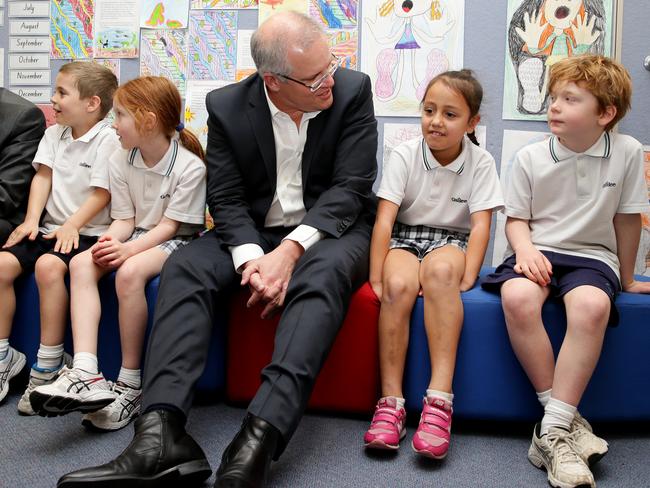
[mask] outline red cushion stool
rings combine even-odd
[[[372,411],[376,402],[379,389],[378,346],[378,331],[379,301],[367,282],[353,295],[347,315],[317,381],[308,405],[311,409],[366,413]],[[249,293],[244,289],[233,297],[228,328],[226,380],[226,396],[229,401],[241,403],[250,401],[261,383],[260,371],[271,361],[275,333],[279,320],[279,315],[269,320],[260,319],[261,307],[245,308]]]

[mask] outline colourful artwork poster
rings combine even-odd
[[[375,114],[379,116],[419,116],[419,104],[429,80],[438,74],[450,69],[459,69],[463,67],[465,2],[461,0],[412,0],[401,2],[390,0],[364,0],[362,13],[361,70],[370,76],[373,86]]]
[[[191,0],[191,8],[194,9],[254,9],[258,8],[258,0]]]
[[[567,57],[587,53],[596,53],[608,56],[612,53],[614,23],[615,0],[508,0],[506,39],[506,58],[504,80],[503,118],[521,120],[545,120],[548,103],[548,95],[547,91],[550,67],[558,61]]]
[[[51,0],[50,11],[50,38],[51,44],[50,55],[51,59],[74,59],[91,58],[93,54],[93,34],[94,0]]]
[[[236,11],[202,10],[192,10],[189,19],[189,71],[190,79],[197,80],[235,80],[235,73],[237,54],[237,22],[238,16]]]
[[[642,229],[641,236],[635,269],[635,273],[650,277],[650,212],[642,214]],[[648,191],[648,199],[650,204],[650,146],[644,146],[644,173]]]
[[[208,81],[188,81],[187,94],[185,102],[184,123],[198,138],[204,149],[207,147],[207,141],[208,125],[207,127],[208,114],[205,102],[207,94],[212,91],[232,83],[232,81],[216,80]]]
[[[138,4],[136,0],[96,0],[95,35],[94,56],[100,58],[134,58],[138,56],[139,27],[138,18]]]
[[[259,0],[259,7],[258,22],[260,25],[268,18],[276,13],[284,11],[296,11],[305,14],[309,13],[309,0]]]
[[[351,69],[358,69],[358,32],[355,28],[354,30],[333,30],[327,31],[328,40],[332,53],[338,57],[340,66]]]
[[[162,76],[171,80],[178,88],[183,98],[185,94],[187,77],[187,30],[152,30],[142,29],[141,33],[140,50],[140,75],[147,75]]]
[[[152,29],[177,29],[186,28],[188,24],[189,6],[189,0],[142,0],[141,4],[140,19],[140,27]]]
[[[328,29],[357,28],[357,24],[358,0],[310,0],[309,5],[309,15],[321,22],[324,27]]]

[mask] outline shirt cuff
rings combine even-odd
[[[243,265],[249,261],[265,255],[263,249],[258,244],[248,243],[236,246],[230,246],[229,250],[231,254],[236,272],[241,274]]]
[[[321,240],[325,237],[325,233],[309,225],[301,224],[286,236],[282,241],[287,240],[292,240],[300,244],[304,249],[306,251],[312,246]]]

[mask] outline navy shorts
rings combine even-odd
[[[607,294],[611,302],[610,314],[608,326],[618,326],[619,316],[615,303],[616,295],[621,291],[620,282],[613,270],[603,262],[598,260],[548,251],[541,251],[551,263],[553,271],[550,285],[552,297],[562,297],[576,287],[586,285],[597,287]],[[514,278],[522,278],[526,279],[524,275],[514,271],[516,260],[515,255],[512,255],[496,268],[495,272],[484,277],[481,283],[482,288],[489,291],[499,292],[503,283]]]
[[[33,242],[26,238],[13,246],[0,250],[12,254],[18,259],[24,273],[33,271],[37,260],[41,256],[45,254],[52,254],[60,259],[69,267],[70,260],[78,254],[85,251],[97,242],[97,237],[85,236],[79,236],[79,245],[78,249],[72,249],[67,255],[53,250],[56,243],[56,239],[44,239],[44,234],[40,233]]]

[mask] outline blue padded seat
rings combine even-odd
[[[462,295],[465,315],[458,353],[453,387],[455,396],[454,411],[458,417],[480,419],[537,420],[543,414],[534,391],[512,350],[506,328],[499,294],[484,291],[478,285]],[[623,293],[616,299],[620,315],[620,325],[616,328],[608,328],[600,360],[579,407],[581,412],[592,421],[650,419],[650,361],[647,354],[650,349],[650,296]],[[423,396],[430,380],[430,365],[423,318],[423,299],[418,297],[411,319],[410,340],[405,370],[404,393],[408,409],[415,412],[421,410]],[[557,355],[566,329],[566,321],[563,303],[558,300],[548,300],[543,309],[543,319]],[[494,268],[483,268],[482,275],[489,273]],[[640,280],[649,281],[646,277],[636,277]]]
[[[27,363],[29,367],[35,362],[40,339],[39,296],[33,273],[18,279],[15,284],[17,307],[10,339],[11,345],[27,355]],[[99,367],[107,379],[115,380],[119,372],[121,361],[121,352],[118,319],[118,304],[114,286],[115,274],[111,273],[99,281],[99,286],[102,308],[102,314],[99,330],[98,351]],[[226,318],[225,314],[216,320],[207,363],[204,373],[197,383],[197,389],[210,392],[223,391],[225,384],[225,340]],[[153,313],[158,291],[159,278],[155,277],[147,286],[145,291],[148,305],[149,313],[145,346],[153,323]],[[71,331],[68,326],[65,345],[66,351],[72,353]]]

